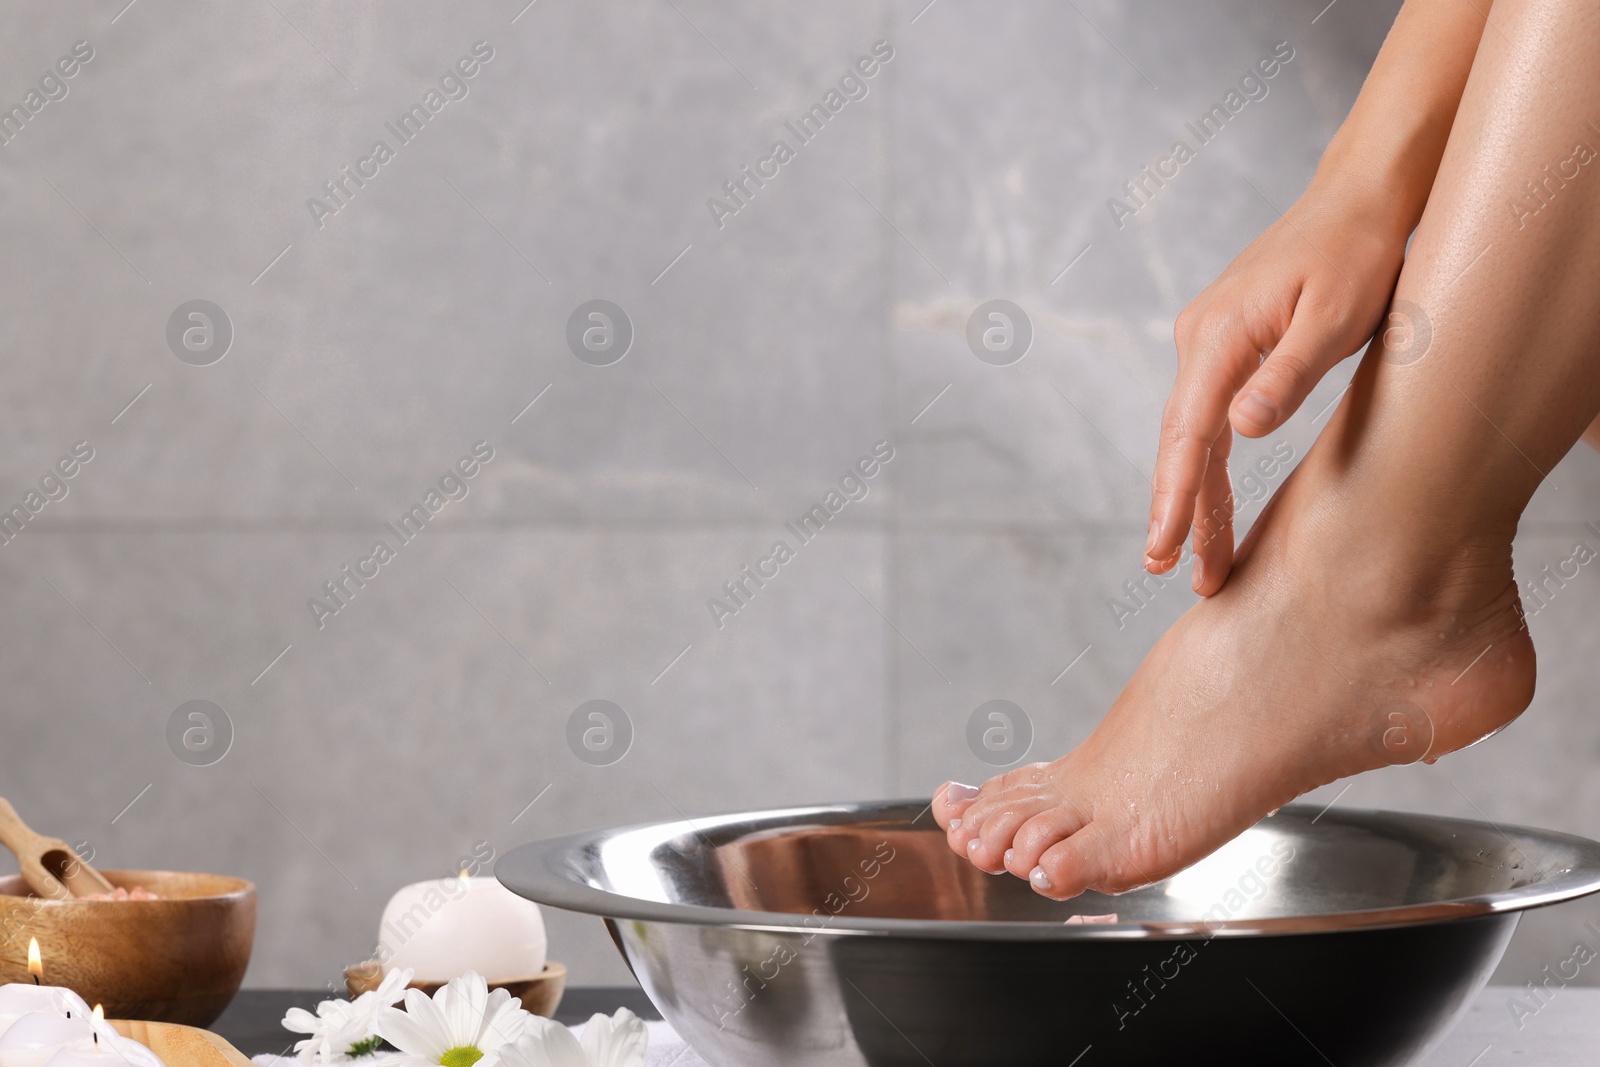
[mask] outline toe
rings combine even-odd
[[[950,846],[964,856],[970,843],[978,838],[986,821],[1028,798],[1041,795],[1053,795],[1054,787],[1044,772],[1049,764],[1036,764],[1009,772],[990,780],[981,787],[978,797],[967,806],[960,816],[960,825],[950,830]]]
[[[1005,854],[1012,848],[1013,838],[1018,828],[1041,812],[1048,809],[1052,802],[1050,797],[1035,792],[1019,795],[983,820],[976,836],[971,839],[965,847],[967,856],[974,865],[990,873],[1001,873],[1005,868]]]
[[[948,782],[937,790],[933,797],[932,812],[937,823],[948,832],[951,828],[953,822],[957,822],[963,813],[968,809],[980,793],[977,787],[955,782]]]
[[[1065,900],[1090,889],[1106,892],[1120,892],[1143,884],[1143,879],[1130,875],[1131,865],[1127,857],[1118,855],[1105,834],[1092,824],[1046,848],[1028,875],[1034,890],[1052,899]]]
[[[1023,823],[1014,834],[1010,850],[1004,857],[1005,868],[1019,877],[1028,878],[1046,851],[1083,828],[1087,821],[1073,806],[1063,803],[1054,805],[1034,815]]]

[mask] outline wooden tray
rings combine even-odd
[[[123,1036],[147,1046],[169,1067],[254,1067],[251,1061],[224,1039],[206,1030],[179,1024],[130,1020],[110,1020],[110,1024]]]

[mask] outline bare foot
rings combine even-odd
[[[932,808],[953,849],[984,870],[1027,878],[1039,893],[1062,900],[1089,889],[1120,893],[1167,877],[1202,858],[1287,802],[1333,780],[1387,764],[1432,760],[1482,739],[1520,715],[1534,692],[1535,660],[1513,582],[1509,544],[1514,523],[1495,537],[1435,542],[1420,559],[1400,556],[1404,541],[1386,528],[1383,502],[1354,493],[1313,450],[1254,528],[1223,591],[1194,605],[1158,642],[1096,730],[1080,747],[1055,762],[1029,765],[996,777],[977,791],[955,784],[940,790]]]

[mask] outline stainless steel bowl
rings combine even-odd
[[[601,916],[644,990],[681,1035],[715,1067],[846,1065],[929,1067],[1144,1064],[1400,1065],[1443,1035],[1489,978],[1524,911],[1600,890],[1600,844],[1564,834],[1426,816],[1287,807],[1205,860],[1164,882],[1114,898],[1091,893],[1061,904],[1039,897],[1020,879],[984,875],[950,852],[924,804],[905,802],[798,808],[660,823],[576,835],[524,846],[502,858],[496,873],[509,888],[544,905]],[[1070,916],[1114,914],[1116,924],[1068,925]]]

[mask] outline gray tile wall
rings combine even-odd
[[[1172,373],[1170,323],[1177,310],[1302,189],[1394,14],[1393,0],[1321,3],[776,2],[509,0],[442,5],[77,0],[16,6],[0,43],[0,101],[9,105],[79,39],[95,56],[0,152],[0,317],[6,372],[0,486],[9,505],[80,439],[95,456],[1,553],[0,679],[7,697],[0,788],[42,829],[91,844],[101,865],[216,869],[253,877],[263,895],[252,985],[322,985],[371,948],[380,906],[399,883],[443,875],[480,838],[498,848],[591,825],[784,803],[926,793],[944,779],[985,773],[964,742],[967,715],[989,698],[1017,701],[1036,724],[1035,755],[1055,755],[1084,737],[1158,634],[1193,598],[1176,584],[1119,627],[1107,603],[1137,571],[1157,415]],[[1600,726],[1588,709],[1600,584],[1585,571],[1533,620],[1543,671],[1536,707],[1506,735],[1443,763],[1363,777],[1340,800],[1598,832]],[[1281,39],[1297,53],[1283,73],[1136,218],[1118,230],[1104,202]],[[895,457],[833,524],[719,629],[706,602],[881,439]],[[720,229],[705,204],[882,39],[894,59]],[[495,458],[320,629],[306,605],[481,439]],[[305,203],[351,162],[480,39],[494,58],[319,229]],[[1573,455],[1537,500],[1517,552],[1527,571],[1593,544],[1600,459]],[[971,309],[995,296],[1020,302],[1038,331],[1028,357],[1008,368],[980,363],[962,337]],[[579,763],[564,742],[568,714],[593,697],[620,703],[637,731],[627,758],[603,769]],[[567,316],[594,297],[625,307],[637,336],[621,363],[591,367],[567,350]],[[198,698],[221,705],[235,733],[226,759],[202,768],[175,759],[164,734],[175,707]],[[219,363],[192,367],[168,350],[168,317],[193,298],[220,304],[235,335]],[[1560,957],[1596,905],[1530,917],[1500,976],[1518,983]],[[627,980],[596,921],[551,914],[553,949],[581,984]],[[1302,455],[1348,370],[1322,386],[1281,439]]]

